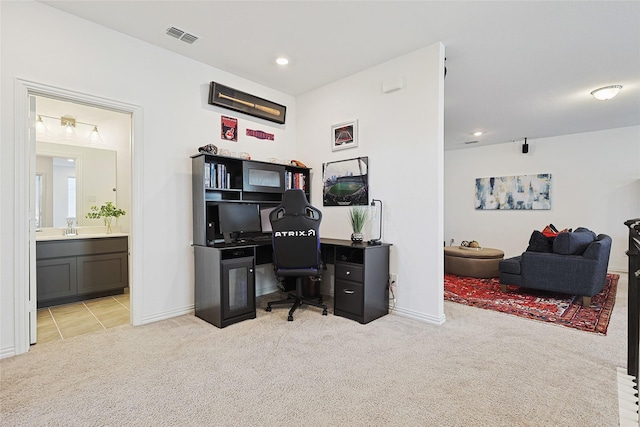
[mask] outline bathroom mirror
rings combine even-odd
[[[43,142],[37,141],[36,145],[35,210],[36,228],[55,227],[66,227],[68,217],[75,217],[77,226],[102,225],[101,220],[84,218],[94,204],[99,206],[110,200],[117,206],[116,176],[116,159],[117,155],[115,151],[72,145]]]

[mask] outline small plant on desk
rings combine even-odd
[[[355,242],[359,242],[363,241],[363,236],[362,231],[368,219],[368,211],[367,207],[361,206],[354,206],[349,208],[349,219],[353,232],[351,236],[351,240]]]

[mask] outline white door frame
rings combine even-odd
[[[142,204],[137,202],[142,200],[144,160],[143,149],[143,108],[140,106],[73,91],[35,82],[17,78],[15,86],[15,217],[14,239],[15,269],[14,294],[15,315],[14,322],[14,346],[16,355],[27,352],[30,345],[30,311],[36,307],[35,302],[30,302],[30,248],[35,248],[35,237],[32,231],[34,222],[29,213],[31,172],[31,156],[35,156],[35,143],[30,144],[29,97],[35,95],[57,98],[61,100],[90,105],[125,113],[132,115],[131,146],[131,193],[130,266],[131,321],[134,326],[142,324],[142,271],[141,267],[143,256],[142,237],[143,233]]]

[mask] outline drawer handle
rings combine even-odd
[[[352,290],[345,289],[344,292],[346,294],[354,294],[354,291]]]

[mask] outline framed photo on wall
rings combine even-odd
[[[336,151],[350,148],[354,148],[358,146],[358,119],[338,124],[331,126],[331,143],[332,151]]]
[[[352,206],[359,205],[364,206],[368,205],[369,198],[368,175],[368,157],[359,157],[357,158],[323,163],[323,206]]]

